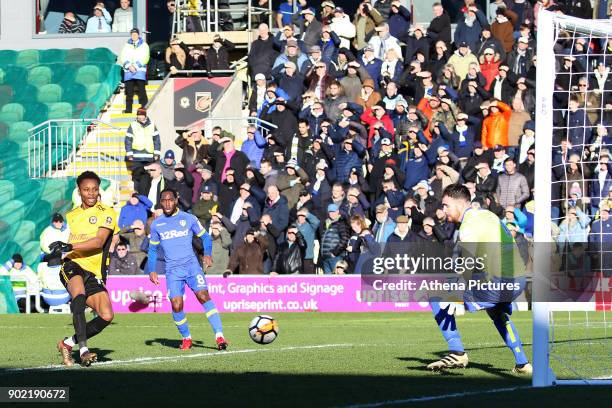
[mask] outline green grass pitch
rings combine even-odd
[[[175,407],[199,405],[209,407],[253,406],[258,407],[437,406],[454,407],[577,406],[586,407],[607,406],[610,394],[610,387],[559,387],[543,389],[529,389],[530,379],[512,374],[514,360],[485,313],[468,314],[458,318],[458,323],[470,360],[469,368],[439,373],[428,373],[423,366],[445,353],[445,345],[430,313],[401,314],[397,313],[335,314],[308,313],[304,314],[273,314],[280,324],[280,335],[274,343],[264,346],[252,342],[247,335],[247,326],[254,314],[223,314],[224,331],[231,344],[228,352],[215,351],[212,333],[203,314],[189,314],[188,318],[196,347],[186,353],[177,349],[179,336],[169,314],[121,315],[100,335],[90,341],[90,348],[99,354],[101,362],[87,369],[78,367],[66,369],[58,366],[60,358],[55,348],[59,338],[72,333],[70,315],[0,316],[0,386],[70,386],[71,406],[88,407]],[[521,312],[512,316],[531,356],[531,313]],[[589,353],[588,347],[575,353]],[[602,333],[588,333],[601,337]]]

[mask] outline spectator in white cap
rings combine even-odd
[[[377,35],[372,36],[368,43],[368,45],[372,46],[374,50],[374,56],[379,59],[384,60],[387,51],[392,49],[396,51],[396,55],[401,59],[402,53],[398,39],[390,35],[389,30],[389,26],[386,22],[378,25],[375,29]]]
[[[264,103],[266,95],[267,89],[267,83],[265,74],[261,73],[257,73],[254,78],[255,80],[255,87],[252,89],[248,104],[249,111],[251,116],[257,116],[261,109]]]
[[[351,40],[355,37],[356,31],[355,27],[348,16],[341,7],[337,7],[334,9],[332,21],[330,25],[331,30],[337,34],[340,39],[340,48],[350,48],[350,44]]]
[[[334,16],[334,10],[336,6],[335,5],[333,1],[326,1],[328,0],[321,2],[321,20],[324,25],[329,25],[331,22]]]
[[[529,39],[525,37],[519,37],[517,45],[512,51],[508,53],[506,61],[513,73],[520,77],[525,77],[532,65],[533,50],[529,49]]]
[[[415,192],[415,197],[417,205],[424,214],[429,217],[435,217],[436,210],[440,204],[440,202],[434,195],[430,185],[427,180],[421,180],[412,188]]]
[[[304,43],[307,48],[317,45],[322,33],[323,24],[317,20],[314,11],[309,7],[304,9],[299,13],[294,14],[292,18],[293,24],[299,27],[300,34],[300,38]]]

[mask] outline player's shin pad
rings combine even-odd
[[[528,360],[523,348],[522,342],[515,326],[507,314],[502,311],[491,309],[487,309],[488,314],[506,345],[510,348],[514,355],[516,363],[520,365],[525,364],[529,361]]]
[[[183,311],[179,311],[181,312],[173,312],[172,315],[175,323],[180,333],[183,338],[188,338],[190,337],[190,333],[188,324],[185,312]]]
[[[70,308],[73,315],[73,324],[75,331],[75,336],[78,344],[80,348],[85,347],[87,342],[86,325],[85,311],[86,305],[86,299],[85,295],[81,294],[75,297],[71,302]]]
[[[209,300],[203,304],[204,309],[206,313],[206,316],[212,328],[214,333],[220,333],[223,331],[220,316],[213,301]]]
[[[448,345],[449,351],[464,352],[464,347],[461,340],[460,334],[457,328],[455,316],[447,313],[448,306],[443,310],[440,303],[431,301],[430,304],[435,319],[442,334]]]

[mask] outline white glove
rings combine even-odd
[[[457,310],[461,304],[460,302],[439,302],[440,310],[444,310],[447,309],[446,312],[449,315],[454,315]]]

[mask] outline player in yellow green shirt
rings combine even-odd
[[[532,368],[525,354],[521,340],[515,326],[510,319],[512,311],[512,301],[522,292],[525,282],[525,264],[511,234],[495,214],[485,209],[472,208],[470,191],[464,185],[454,184],[449,186],[443,192],[442,205],[448,221],[460,224],[458,232],[458,244],[463,256],[468,256],[482,259],[484,268],[474,271],[468,276],[464,276],[466,283],[471,280],[511,289],[466,289],[463,295],[464,307],[471,312],[485,309],[506,344],[514,354],[515,360],[514,373],[531,374]],[[428,365],[429,369],[437,371],[449,368],[468,366],[468,358],[463,346],[454,315],[456,302],[444,302],[430,301],[431,308],[440,329],[449,346],[449,353],[441,359]]]

